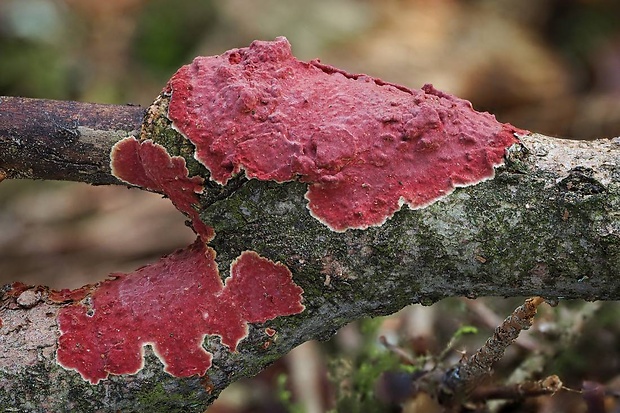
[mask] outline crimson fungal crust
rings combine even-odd
[[[215,261],[215,252],[198,238],[193,245],[129,274],[115,274],[114,279],[103,282],[79,303],[62,308],[58,320],[61,333],[57,355],[58,364],[66,368],[76,370],[84,379],[96,384],[110,374],[134,374],[143,367],[143,345],[150,344],[165,366],[165,371],[177,377],[203,375],[211,365],[212,356],[202,346],[205,334],[219,335],[223,344],[235,351],[239,342],[247,335],[247,322],[263,322],[278,316],[296,314],[304,310],[301,300],[302,289],[293,282],[290,271],[282,264],[272,262],[253,252],[244,252],[231,266],[231,275],[223,286]]]
[[[496,121],[492,114],[475,112],[469,102],[438,91],[428,84],[421,90],[413,90],[363,75],[353,75],[315,61],[302,62],[293,57],[288,41],[283,37],[272,42],[254,41],[249,48],[235,49],[218,56],[196,58],[192,64],[182,67],[169,81],[166,92],[171,93],[168,115],[174,127],[196,146],[195,158],[209,169],[212,180],[224,184],[243,169],[249,178],[282,182],[297,179],[308,184],[308,206],[313,216],[335,231],[380,225],[405,203],[412,208],[423,207],[452,192],[455,187],[474,184],[494,176],[494,167],[502,164],[505,149],[517,141],[514,134],[527,132]]]
[[[197,195],[203,191],[203,179],[196,176],[190,178],[183,158],[179,156],[170,156],[164,147],[149,140],[141,142],[133,137],[127,137],[114,145],[111,154],[111,169],[114,176],[128,183],[153,191],[165,194],[173,203],[175,207],[190,217],[194,231],[200,235],[204,242],[210,241],[214,235],[213,229],[202,222],[196,209],[199,203]]]
[[[194,157],[209,170],[211,179],[223,185],[243,170],[247,177],[280,182],[299,180],[309,185],[306,196],[311,214],[334,231],[380,225],[406,203],[411,208],[421,208],[452,192],[456,186],[471,185],[494,176],[494,167],[502,164],[505,150],[516,141],[515,134],[528,132],[497,122],[492,114],[475,112],[469,102],[441,92],[428,85],[416,91],[363,75],[353,75],[316,61],[302,62],[293,57],[288,41],[280,37],[273,42],[254,42],[249,48],[235,49],[217,57],[199,57],[173,75],[164,92],[170,95],[168,115],[173,124],[196,148]],[[94,384],[112,374],[136,373],[143,364],[143,346],[150,343],[170,374],[177,376],[203,375],[211,364],[211,356],[202,345],[206,334],[220,335],[222,343],[234,351],[247,333],[247,324],[302,312],[301,288],[293,282],[289,269],[247,250],[231,264],[231,277],[222,283],[215,262],[215,251],[206,244],[216,235],[198,216],[199,195],[204,189],[202,177],[189,177],[184,158],[169,155],[164,147],[148,139],[141,142],[131,136],[116,143],[111,155],[112,174],[128,183],[165,194],[190,220],[199,237],[193,245],[129,274],[120,274],[96,286],[57,293],[57,300],[72,302],[59,312],[60,337],[57,358],[60,365],[75,370]]]

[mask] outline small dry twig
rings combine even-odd
[[[388,350],[394,354],[399,357],[401,363],[408,365],[415,365],[416,362],[413,358],[407,351],[396,345],[389,343],[386,337],[382,335],[379,338],[379,342]]]
[[[508,385],[481,387],[474,390],[470,396],[471,401],[486,401],[494,399],[515,400],[530,397],[553,394],[563,388],[563,383],[557,375],[551,375],[541,380],[535,381],[528,381],[521,383]]]
[[[490,374],[493,365],[499,361],[507,348],[515,341],[521,331],[530,328],[537,311],[537,307],[545,301],[542,297],[534,297],[526,300],[524,304],[520,306],[495,329],[494,333],[478,351],[469,358],[465,359],[455,367],[446,372],[442,381],[439,400],[446,402],[457,402],[468,396],[479,383]]]

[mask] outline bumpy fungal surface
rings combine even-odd
[[[335,231],[380,225],[405,203],[412,208],[423,207],[452,192],[455,187],[474,184],[494,176],[494,167],[503,163],[505,149],[517,141],[514,134],[527,132],[496,121],[492,114],[475,112],[469,102],[441,92],[428,85],[421,90],[412,90],[363,75],[353,75],[315,61],[301,62],[292,56],[290,45],[284,37],[272,42],[256,41],[248,48],[235,49],[218,56],[196,58],[192,64],[182,67],[170,80],[164,92],[171,94],[168,115],[177,129],[196,146],[195,158],[207,167],[214,181],[223,184],[243,169],[249,178],[282,182],[297,179],[308,184],[308,207],[314,216]]]
[[[298,313],[305,309],[301,303],[301,288],[293,283],[290,272],[284,265],[271,262],[253,252],[244,252],[231,266],[231,275],[223,286],[215,262],[215,252],[199,239],[193,245],[129,274],[114,274],[114,279],[105,281],[96,286],[79,303],[65,307],[60,312],[58,321],[61,333],[57,355],[58,363],[64,367],[78,371],[85,380],[95,384],[113,374],[134,374],[143,367],[143,345],[150,344],[165,366],[165,371],[177,377],[203,375],[211,365],[212,356],[202,345],[206,334],[221,335],[221,341],[234,352],[240,340],[247,336],[247,322],[263,322],[278,316]]]

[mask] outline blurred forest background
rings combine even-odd
[[[269,40],[281,35],[287,36],[298,59],[317,59],[353,72],[362,72],[417,89],[426,83],[471,101],[476,109],[492,112],[501,121],[544,134],[581,139],[620,136],[620,2],[614,0],[175,0],[0,0],[0,95],[149,106],[176,69],[198,55],[219,54],[231,48],[248,46],[253,39]],[[18,281],[69,289],[102,279],[110,272],[129,271],[191,242],[195,237],[173,206],[157,195],[121,187],[94,187],[79,183],[8,181],[0,183],[0,282]],[[358,402],[369,403],[379,363],[359,364],[391,352],[376,342],[380,334],[412,355],[441,352],[460,325],[476,325],[481,331],[461,344],[472,352],[519,300],[450,300],[430,307],[413,306],[390,318],[350,325],[327,344],[307,343],[255,379],[232,386],[210,412],[325,411],[350,391],[358,392]],[[584,379],[606,384],[610,394],[605,412],[615,411],[613,389],[620,391],[619,321],[617,305],[574,302],[544,311],[535,331],[520,341],[498,372],[498,382],[533,354],[544,354],[539,374],[558,374],[568,386],[579,389]],[[565,392],[508,411],[590,412],[581,395]],[[575,322],[596,313],[596,322]],[[355,374],[370,380],[364,384],[357,383]]]

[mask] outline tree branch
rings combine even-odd
[[[144,116],[144,109],[138,106],[125,106],[59,101],[0,96],[0,170],[6,178],[21,179],[69,180],[97,184],[119,184],[119,180],[110,174],[109,155],[111,148],[119,139],[138,133]]]
[[[112,375],[94,385],[56,363],[59,344],[59,315],[69,309],[86,311],[97,291],[109,291],[126,277],[73,291],[55,292],[45,287],[31,287],[20,284],[4,286],[0,314],[0,404],[38,411],[89,411],[114,409],[132,411],[203,411],[228,384],[241,377],[253,375],[298,344],[311,339],[328,339],[339,327],[358,318],[389,314],[411,303],[430,304],[448,296],[538,296],[612,300],[620,299],[620,143],[618,139],[587,142],[559,140],[536,134],[525,135],[507,149],[504,165],[496,169],[495,178],[461,189],[419,210],[404,207],[381,225],[337,232],[308,213],[307,183],[294,180],[283,183],[235,176],[224,186],[207,181],[196,206],[188,196],[199,183],[197,176],[209,178],[209,171],[194,158],[195,146],[174,128],[168,116],[168,95],[164,94],[152,105],[138,134],[143,109],[129,106],[109,106],[9,98],[0,99],[0,167],[8,178],[24,178],[77,180],[96,184],[119,183],[109,170],[110,147],[126,135],[138,136],[166,162],[157,162],[165,173],[176,173],[186,166],[190,176],[161,176],[157,170],[131,171],[149,190],[158,190],[173,182],[182,182],[170,198],[187,214],[199,234],[217,253],[216,269],[223,280],[248,249],[272,263],[279,262],[291,271],[294,283],[303,289],[303,311],[297,314],[248,324],[248,334],[231,353],[231,342],[209,332],[203,346],[214,358],[205,375],[177,378],[164,372],[160,360],[147,345],[144,367],[135,374]],[[186,275],[171,273],[181,287]]]
[[[2,307],[0,397],[2,404],[20,406],[47,406],[51,411],[70,407],[75,411],[106,409],[162,408],[201,412],[228,384],[242,376],[252,375],[303,341],[328,338],[341,326],[357,318],[389,314],[408,304],[419,302],[427,305],[449,296],[541,296],[612,300],[620,299],[620,145],[611,139],[586,142],[560,140],[535,134],[523,138],[509,150],[506,167],[500,168],[495,179],[456,191],[451,196],[423,210],[402,209],[382,227],[334,233],[307,214],[304,184],[246,181],[227,198],[216,201],[203,211],[202,218],[213,224],[217,235],[211,244],[218,252],[219,267],[226,268],[243,250],[250,249],[289,266],[297,283],[304,289],[304,313],[249,327],[251,335],[241,343],[238,353],[230,353],[215,339],[208,339],[205,347],[216,356],[206,377],[178,379],[163,372],[160,362],[147,347],[145,368],[135,375],[112,376],[95,387],[55,363],[58,331],[57,316],[62,304],[52,302],[45,287],[5,286]],[[54,177],[74,179],[75,174],[59,170]],[[263,333],[267,325],[279,333],[272,339]],[[26,300],[25,293],[39,297],[34,302]],[[96,146],[107,151],[108,139]],[[13,168],[15,176],[26,173]],[[170,396],[183,394],[183,400]]]

